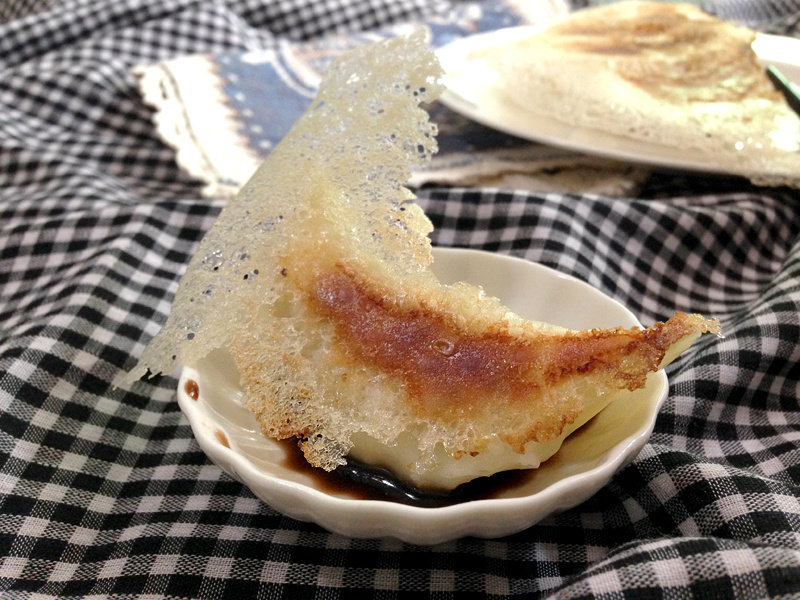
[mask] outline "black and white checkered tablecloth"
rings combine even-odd
[[[178,278],[222,204],[202,197],[199,184],[178,171],[172,150],[160,142],[130,70],[132,66],[190,53],[267,47],[282,37],[295,39],[368,28],[447,7],[422,0],[4,0],[0,12],[0,168],[0,598],[299,598],[406,597],[725,598],[800,597],[800,192],[757,188],[733,179],[654,174],[636,199],[472,189],[426,189],[419,200],[436,225],[435,244],[481,248],[525,257],[578,276],[628,305],[646,323],[680,310],[701,312],[721,318],[726,338],[708,338],[669,370],[671,394],[643,452],[590,500],[512,537],[495,540],[464,539],[433,547],[413,547],[391,540],[353,540],[277,514],[211,463],[200,450],[174,398],[175,380],[167,377],[126,390],[110,386],[119,371],[130,368],[167,315]],[[703,6],[764,29],[796,35],[800,3],[787,0],[720,0]]]

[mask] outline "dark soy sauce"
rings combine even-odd
[[[184,386],[184,390],[187,395],[194,400],[197,401],[200,393],[198,384],[195,380],[187,379]]]
[[[463,484],[452,490],[447,491],[416,488],[398,479],[387,469],[364,464],[347,457],[347,463],[330,472],[311,466],[305,459],[294,440],[285,440],[280,442],[285,451],[284,466],[308,476],[314,481],[314,487],[323,492],[356,499],[392,501],[409,505],[432,508],[452,505],[473,500],[496,499],[515,489],[530,483],[537,475],[539,469],[521,469],[505,471],[486,477],[482,477]],[[586,433],[596,417],[594,417],[571,434],[572,438]]]
[[[227,448],[231,447],[226,435],[222,430],[217,429],[214,433],[217,441]]]
[[[325,493],[357,499],[389,501],[429,508],[447,506],[471,500],[490,499],[503,491],[520,485],[532,476],[532,470],[513,470],[475,479],[450,490],[422,489],[401,481],[385,468],[368,465],[347,457],[347,462],[330,472],[311,466],[306,460],[294,440],[280,441],[285,453],[283,467],[302,473],[313,480],[315,488]],[[184,390],[189,397],[197,402],[200,394],[198,382],[190,379],[185,382]],[[213,432],[218,442],[229,449],[230,444],[224,432],[218,429]]]
[[[286,453],[282,466],[302,473],[314,480],[314,487],[324,492],[344,496],[355,499],[393,501],[409,505],[430,508],[447,506],[471,500],[488,499],[505,490],[519,485],[530,476],[531,470],[512,470],[481,478],[463,484],[452,490],[439,490],[421,489],[401,481],[386,469],[363,464],[348,457],[347,464],[339,466],[331,472],[311,466],[305,459],[301,451],[293,441],[287,441],[282,443]]]
[[[387,469],[364,464],[349,458],[347,464],[338,467],[334,472],[338,476],[367,487],[380,495],[382,500],[391,500],[410,505],[432,508],[451,505],[467,501],[491,498],[500,491],[518,484],[528,472],[517,470],[503,472],[487,477],[482,477],[462,484],[452,490],[437,490],[417,488],[398,479]]]

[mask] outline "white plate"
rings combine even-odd
[[[434,544],[470,535],[491,538],[519,532],[550,514],[575,506],[591,496],[640,451],[652,432],[657,412],[667,395],[668,383],[663,371],[650,376],[646,387],[638,392],[622,394],[590,422],[567,439],[557,454],[536,470],[504,487],[495,497],[436,508],[422,508],[389,501],[357,499],[345,490],[332,489],[307,473],[290,467],[283,445],[263,437],[253,415],[241,405],[236,373],[231,362],[218,354],[205,359],[195,368],[184,367],[178,387],[178,400],[202,449],[215,463],[275,509],[291,517],[317,523],[328,530],[355,538],[394,537],[413,544]],[[435,269],[444,282],[464,280],[483,285],[490,294],[500,297],[509,307],[524,316],[575,328],[635,326],[639,323],[625,307],[584,282],[525,260],[475,250],[434,249]],[[198,383],[199,393],[197,401],[188,394],[185,386],[190,379]]]
[[[506,102],[493,86],[498,76],[484,61],[470,60],[469,54],[475,50],[520,40],[536,32],[537,28],[524,26],[492,31],[459,39],[438,50],[437,55],[445,72],[444,82],[447,86],[439,100],[448,107],[479,123],[522,138],[614,159],[677,169],[717,172],[722,172],[712,156],[692,149],[664,146],[592,129],[579,127],[527,112],[513,104]],[[764,65],[774,65],[793,83],[800,83],[800,39],[764,34],[759,34],[753,44],[753,49]]]

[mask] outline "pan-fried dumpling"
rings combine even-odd
[[[315,102],[205,236],[180,285],[168,323],[148,347],[131,377],[196,363],[216,349],[228,352],[238,368],[246,404],[257,416],[267,436],[277,439],[296,438],[310,464],[331,471],[351,456],[363,462],[390,468],[396,476],[420,488],[449,489],[482,475],[513,468],[534,467],[554,453],[567,433],[601,410],[615,391],[641,388],[648,376],[704,331],[715,330],[716,324],[696,315],[680,315],[646,330],[573,331],[522,319],[469,283],[443,285],[431,271],[430,223],[404,187],[411,166],[425,160],[435,149],[435,130],[417,104],[439,93],[439,67],[420,33],[360,48],[331,64]]]
[[[747,176],[759,183],[800,185],[800,120],[770,81],[752,48],[756,32],[714,17],[690,4],[637,1],[625,1],[577,11],[555,24],[520,40],[474,50],[468,57],[471,68],[481,65],[497,75],[493,83],[503,99],[521,110],[579,127],[597,130],[673,148],[692,148],[713,157],[722,171]]]

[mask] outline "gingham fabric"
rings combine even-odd
[[[190,53],[267,47],[280,37],[296,39],[367,28],[447,10],[447,4],[412,0],[152,0],[5,2],[0,18],[0,148],[0,598],[503,598],[800,598],[800,192],[758,188],[734,179],[681,174],[654,174],[636,199],[534,193],[492,189],[424,189],[419,200],[437,227],[433,242],[518,255],[579,277],[623,302],[646,324],[681,309],[720,317],[725,339],[707,336],[669,370],[670,394],[645,449],[590,500],[515,535],[495,540],[462,539],[430,548],[390,540],[353,540],[278,514],[211,463],[200,450],[175,400],[175,379],[165,376],[127,389],[110,385],[119,372],[130,367],[166,318],[181,272],[223,203],[201,197],[201,185],[179,172],[172,150],[161,143],[129,69],[135,65]],[[796,27],[800,2],[723,0],[703,6],[767,29]]]

